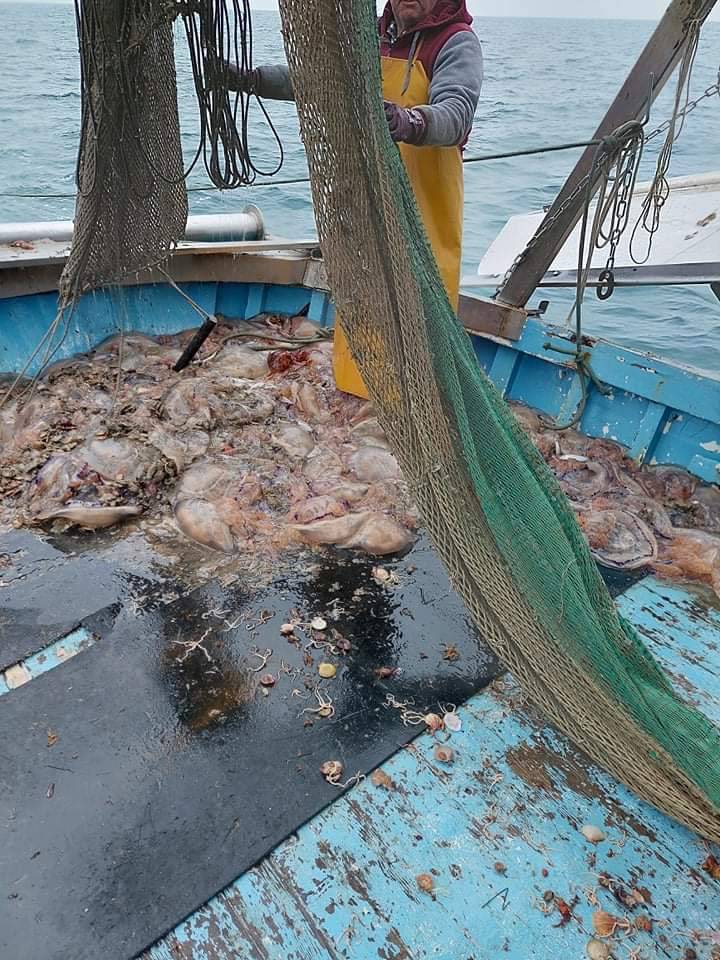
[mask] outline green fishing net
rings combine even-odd
[[[681,699],[632,627],[619,617],[570,508],[555,479],[476,360],[471,343],[448,303],[399,153],[389,137],[382,104],[375,8],[369,0],[281,0],[283,31],[310,170],[317,223],[333,295],[355,359],[421,509],[425,525],[481,632],[546,715],[579,746],[644,798],[711,839],[720,840],[720,734],[708,719]]]

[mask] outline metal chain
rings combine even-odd
[[[685,108],[679,112],[675,121],[679,118],[684,118],[691,113],[705,100],[716,96],[720,96],[720,67],[719,65],[716,82],[708,87],[705,91],[694,100],[689,101]],[[673,124],[673,118],[671,117],[645,137],[646,144],[650,142],[668,131]]]
[[[506,272],[497,288],[495,296],[499,294],[511,276],[548,230],[550,230],[566,211],[586,189],[591,177],[589,172],[578,183],[576,187],[551,217],[545,219],[538,230],[525,247],[518,255]],[[647,144],[668,131],[679,120],[683,120],[699,106],[704,101],[720,95],[720,67],[718,67],[718,77],[715,83],[707,87],[705,91],[694,100],[689,101],[684,108],[675,115],[644,136],[644,143]],[[615,136],[618,131],[614,132],[608,140]]]

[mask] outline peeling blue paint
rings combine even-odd
[[[0,673],[0,696],[12,692],[6,681],[6,674],[18,667],[24,668],[29,675],[29,682],[52,669],[58,667],[95,643],[95,638],[89,631],[81,627],[66,636],[55,641],[50,645],[27,659]]]
[[[523,960],[582,957],[592,932],[592,913],[601,908],[632,923],[642,914],[652,917],[653,931],[619,935],[611,944],[617,957],[638,948],[640,957],[681,956],[691,945],[702,959],[710,956],[709,937],[719,937],[717,902],[720,886],[700,870],[707,850],[690,832],[646,805],[578,753],[566,739],[544,726],[528,711],[518,690],[509,683],[474,697],[461,711],[463,732],[450,738],[456,761],[448,767],[434,759],[434,740],[426,734],[383,766],[391,790],[367,780],[349,792],[146,953],[144,960],[230,960],[238,957],[271,960],[431,960],[475,960],[499,956]],[[634,587],[618,601],[623,614],[636,625],[656,653],[712,718],[720,721],[720,608],[708,593],[647,580]],[[600,881],[601,873],[613,877],[622,890],[651,896],[652,902],[629,910]],[[606,841],[592,846],[581,834],[583,824],[597,825],[606,833]],[[557,897],[572,906],[572,920],[561,926]],[[422,873],[433,877],[433,894],[422,893],[415,879]]]

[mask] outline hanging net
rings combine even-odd
[[[259,172],[271,176],[282,167],[282,147],[263,105],[259,105],[277,145],[278,160],[267,170],[258,169],[250,153],[247,135],[251,97],[250,90],[228,91],[232,65],[243,71],[251,70],[250,0],[75,0],[81,66],[82,124],[77,170],[77,197],[73,243],[61,282],[61,305],[67,306],[83,291],[120,281],[124,277],[164,261],[184,235],[188,211],[185,179],[201,158],[212,184],[224,190],[251,183]],[[183,165],[175,71],[173,23],[181,21],[189,52],[199,116],[199,141],[185,171]]]
[[[448,303],[398,151],[390,139],[383,109],[374,5],[366,0],[280,0],[284,36],[310,172],[318,229],[335,302],[354,357],[420,507],[426,528],[481,632],[548,718],[591,756],[647,800],[705,836],[720,840],[720,735],[707,718],[682,701],[631,626],[619,617],[558,483],[478,365],[470,341]]]
[[[382,104],[374,3],[368,0],[281,0],[283,30],[310,171],[317,223],[334,298],[356,362],[422,512],[426,527],[482,634],[553,723],[596,760],[645,799],[710,839],[720,840],[720,737],[709,721],[679,698],[632,628],[619,617],[567,503],[551,473],[477,363],[470,342],[449,305],[397,149],[390,140]],[[170,29],[162,14],[168,3],[88,0],[84,8],[94,10],[80,36],[95,51],[106,92],[96,93],[92,77],[86,74],[77,235],[68,273],[68,290],[77,291],[161,259],[182,234],[185,215]],[[204,23],[206,38],[214,37],[208,24],[224,4],[209,0],[184,5]],[[129,84],[136,92],[128,104],[120,101]],[[229,149],[247,149],[242,138]],[[132,197],[118,188],[127,180]]]
[[[125,275],[152,266],[165,259],[184,232],[187,219],[187,203],[179,128],[172,23],[167,12],[168,4],[157,0],[95,0],[75,5],[81,62],[82,124],[77,173],[78,194],[71,251],[60,283],[61,304],[67,305],[84,290],[119,281]]]

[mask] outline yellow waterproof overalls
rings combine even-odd
[[[419,211],[452,306],[457,311],[459,294],[464,196],[462,158],[459,147],[419,147],[400,144],[399,149],[412,185]],[[381,57],[384,98],[406,108],[428,104],[430,83],[423,65],[417,58],[418,47],[410,71],[406,89],[402,92],[407,80],[408,64],[404,59]],[[367,399],[367,391],[351,355],[346,338],[340,326],[335,322],[334,370],[337,386],[341,390]]]

